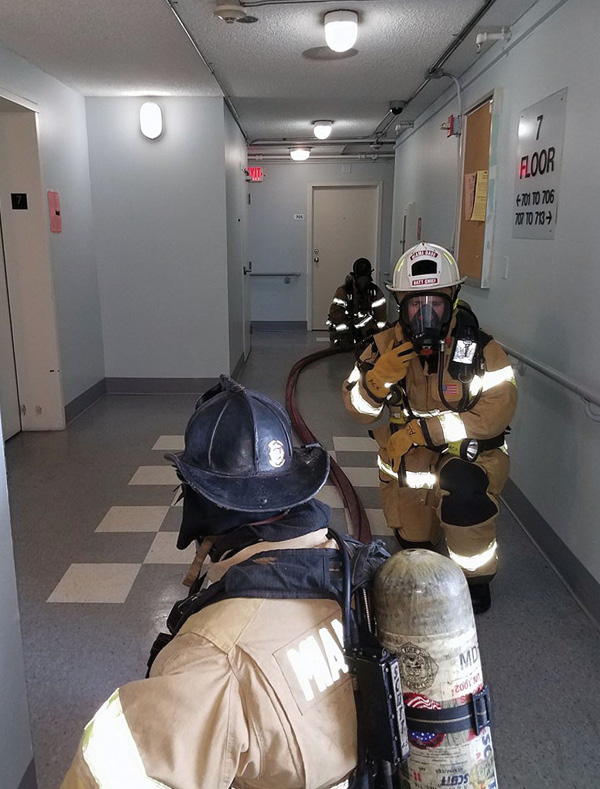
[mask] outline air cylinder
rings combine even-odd
[[[385,648],[399,657],[405,706],[422,710],[441,710],[472,703],[472,694],[479,694],[484,686],[475,625],[468,585],[461,569],[450,559],[425,549],[408,549],[395,554],[377,572],[374,585],[374,603],[379,639]],[[416,731],[409,724],[410,758],[401,766],[402,789],[445,789],[450,786],[468,789],[496,789],[497,783],[490,728],[485,725],[477,734],[475,728],[454,732]]]

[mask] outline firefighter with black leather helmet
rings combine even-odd
[[[469,582],[475,613],[487,610],[491,601],[489,583],[498,569],[497,538],[498,496],[508,476],[509,460],[504,434],[516,408],[517,395],[514,374],[503,348],[481,329],[469,306],[457,298],[463,280],[452,254],[436,244],[422,242],[405,252],[397,262],[389,288],[399,306],[399,320],[390,328],[374,336],[342,387],[346,407],[357,420],[367,423],[377,420],[388,407],[390,423],[371,431],[379,446],[380,487],[386,520],[403,547],[433,547],[444,538],[450,556],[461,566]]]
[[[87,725],[78,753],[62,785],[63,789],[122,789],[126,787],[213,789],[235,786],[241,789],[344,789],[357,763],[356,714],[351,679],[344,659],[341,608],[343,572],[338,546],[328,529],[330,509],[314,497],[326,480],[330,463],[327,452],[317,444],[293,448],[290,420],[282,405],[223,376],[220,384],[203,396],[186,429],[184,452],[167,456],[173,462],[182,481],[183,521],[178,540],[180,549],[195,541],[208,558],[188,597],[175,605],[168,619],[168,631],[155,641],[148,678],[127,684],[116,691]]]

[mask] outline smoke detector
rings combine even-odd
[[[247,14],[240,4],[236,2],[222,3],[218,2],[213,14],[225,22],[229,24],[242,20]]]

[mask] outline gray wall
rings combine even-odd
[[[90,185],[84,99],[66,86],[11,53],[0,49],[0,87],[37,104],[39,112],[39,142],[44,190],[55,189],[60,192],[63,234],[51,236],[51,251],[56,301],[64,396],[66,404],[104,377],[104,367],[99,295],[96,266],[93,250]]]
[[[224,114],[222,99],[160,97],[166,128],[161,138],[149,142],[139,131],[139,111],[143,98],[90,98],[86,99],[96,248],[100,285],[107,378],[192,378],[213,377],[229,369],[227,266],[227,237],[225,211]]]
[[[245,252],[247,248],[247,200],[248,186],[244,172],[247,162],[247,150],[244,138],[228,109],[224,106],[225,118],[225,163],[226,185],[227,243],[229,326],[230,373],[243,355],[243,318],[244,278],[243,271]]]
[[[600,394],[600,346],[595,340],[598,331],[597,296],[600,291],[600,227],[597,204],[600,164],[597,147],[600,107],[595,75],[600,69],[600,5],[597,0],[539,1],[513,28],[508,50],[496,45],[462,78],[466,108],[496,88],[502,89],[498,146],[498,179],[490,290],[464,288],[463,295],[477,312],[484,327],[508,345],[566,375],[570,379]],[[510,440],[513,481],[596,580],[600,580],[600,553],[598,479],[600,464],[600,424],[585,417],[581,399],[530,369],[519,379],[520,401]],[[519,115],[522,110],[564,87],[569,87],[557,227],[554,240],[511,239]],[[438,126],[457,107],[452,89],[401,140],[397,149],[395,195],[395,252],[402,209],[409,201],[417,201],[426,237],[443,245],[451,242],[453,220],[456,148]],[[504,278],[508,256],[508,279]]]
[[[286,286],[281,278],[252,278],[252,321],[307,321],[307,283],[308,241],[307,232],[310,184],[344,184],[383,182],[379,272],[380,278],[390,262],[390,247],[394,160],[381,160],[376,162],[351,162],[351,173],[342,173],[342,163],[284,163],[264,161],[260,163],[265,173],[263,183],[249,184],[251,196],[249,257],[255,272],[275,272],[288,271],[299,272],[303,275]],[[304,213],[305,221],[293,220],[296,213]]]
[[[33,757],[26,694],[23,659],[19,620],[13,550],[9,515],[4,451],[2,446],[0,453],[0,708],[3,712],[0,716],[0,789],[17,789]]]

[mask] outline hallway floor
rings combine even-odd
[[[117,686],[144,676],[148,651],[174,601],[187,594],[181,582],[192,557],[174,548],[181,510],[175,503],[176,475],[162,453],[182,448],[185,427],[198,395],[109,395],[80,416],[62,433],[21,433],[6,445],[12,523],[36,767],[40,789],[56,789],[68,767],[85,724]],[[484,676],[490,686],[495,713],[493,734],[500,789],[589,789],[600,785],[600,633],[505,507],[499,526],[500,572],[492,587],[492,610],[476,619]],[[345,414],[339,388],[353,361],[348,353],[315,362],[301,375],[297,400],[307,424],[350,476],[367,508],[374,536],[388,536],[380,508],[374,447],[364,428]],[[300,356],[327,346],[306,332],[255,332],[254,348],[239,381],[283,402],[287,371]],[[333,507],[332,525],[346,529],[345,514],[336,489],[327,485],[319,496]]]

